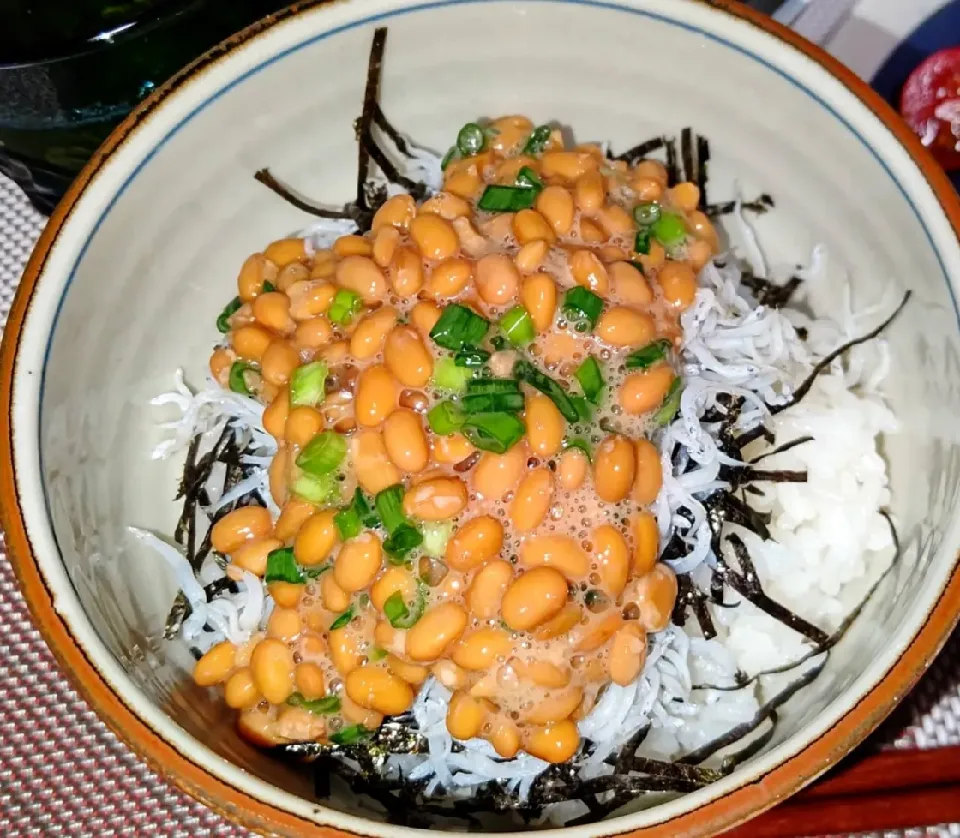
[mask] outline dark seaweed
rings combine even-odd
[[[698,178],[696,155],[693,139],[693,133],[691,128],[686,127],[681,130],[680,148],[680,152],[683,169],[683,174],[685,182],[691,182],[696,183]]]
[[[303,197],[281,182],[266,168],[255,173],[255,179],[295,207],[314,216],[331,219],[350,219],[356,223],[361,233],[369,231],[375,213],[387,198],[386,188],[372,180],[371,164],[375,164],[387,180],[404,188],[418,200],[426,196],[426,186],[404,176],[390,159],[386,151],[377,144],[373,131],[374,125],[390,140],[401,155],[411,157],[409,146],[400,133],[389,121],[378,102],[378,98],[387,31],[385,27],[375,29],[370,51],[361,116],[356,120],[355,127],[358,150],[355,199],[339,208],[325,207]]]
[[[679,182],[680,174],[678,166],[677,153],[677,143],[675,139],[671,138],[666,141],[666,167],[668,179],[668,186],[673,187]]]
[[[666,145],[667,140],[664,136],[659,136],[640,143],[622,154],[617,155],[615,159],[627,162],[629,165],[633,165]]]
[[[788,305],[794,295],[804,281],[799,277],[794,276],[781,285],[764,278],[757,277],[745,272],[741,279],[743,285],[750,289],[759,304],[773,308],[782,308]]]
[[[742,210],[753,212],[759,214],[764,214],[770,209],[774,208],[775,204],[774,200],[770,194],[762,193],[756,200],[740,202]],[[714,219],[721,216],[731,214],[735,211],[737,201],[726,201],[718,203],[705,205],[704,211],[709,218]]]
[[[700,197],[699,208],[704,211],[708,204],[707,194],[708,166],[710,156],[710,147],[707,138],[698,134],[697,141],[697,157],[698,161],[697,176],[696,182],[699,189]]]
[[[797,389],[788,402],[771,407],[771,413],[776,414],[800,402],[809,391],[818,376],[833,363],[833,361],[845,354],[848,350],[856,346],[867,342],[877,337],[892,324],[902,311],[912,295],[912,290],[907,290],[897,308],[882,323],[866,334],[842,345],[819,361],[810,374]]]

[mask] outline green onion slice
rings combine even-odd
[[[342,325],[346,325],[362,308],[362,300],[358,293],[344,289],[338,289],[327,312],[328,321]]]
[[[430,332],[429,336],[439,346],[454,351],[459,350],[467,346],[471,347],[480,345],[486,335],[490,325],[488,321],[468,308],[454,303],[444,308],[439,319]]]
[[[425,606],[425,597],[422,587],[418,585],[417,596],[411,608],[405,603],[401,593],[397,591],[390,595],[384,603],[383,610],[385,615],[392,626],[399,629],[407,629],[413,626],[422,616]]]
[[[428,425],[434,433],[443,436],[450,435],[460,430],[464,422],[464,416],[461,410],[451,402],[443,401],[434,406],[427,414]]]
[[[387,657],[388,653],[383,649],[379,647],[373,647],[370,651],[368,655],[369,661],[375,662],[379,661]]]
[[[461,399],[461,406],[467,415],[467,419],[476,414],[501,412],[514,413],[524,410],[524,396],[519,392],[512,393],[467,395]]]
[[[435,364],[432,379],[434,386],[438,389],[454,393],[460,393],[464,391],[468,382],[475,375],[475,369],[465,364],[458,364],[456,359],[448,356],[442,358]]]
[[[389,534],[393,534],[400,526],[409,523],[403,511],[403,504],[404,488],[402,484],[395,484],[383,490],[376,495],[375,502],[375,508],[384,527]]]
[[[328,364],[322,360],[317,360],[297,368],[292,375],[290,385],[290,406],[316,406],[323,403],[325,399],[325,384],[328,373]]]
[[[478,209],[489,212],[516,212],[533,206],[539,193],[536,188],[498,185],[487,185],[477,204]]]
[[[242,303],[239,297],[234,297],[224,308],[216,320],[217,330],[224,334],[228,334],[231,328],[229,320],[240,308]]]
[[[264,580],[267,584],[274,582],[286,582],[292,584],[301,584],[304,580],[303,575],[296,561],[292,548],[286,547],[271,551],[267,557],[267,565]]]
[[[592,410],[590,402],[583,396],[570,395],[569,397],[577,413],[579,422],[589,422],[592,418]]]
[[[361,724],[356,724],[344,728],[330,735],[330,741],[337,745],[351,745],[365,740],[370,737],[371,732]]]
[[[477,154],[483,150],[486,142],[486,137],[483,128],[476,123],[471,122],[464,125],[460,130],[457,136],[456,146],[460,153],[465,157],[471,156]]]
[[[635,269],[639,271],[641,275],[645,276],[646,275],[644,266],[641,262],[633,260],[627,262],[635,268]]]
[[[379,524],[379,520],[375,511],[367,500],[361,489],[357,487],[350,504],[335,515],[334,520],[342,541],[355,537],[360,533],[363,527],[372,528]]]
[[[383,550],[387,554],[391,564],[401,564],[405,563],[406,556],[414,549],[422,545],[423,537],[419,529],[408,523],[403,523],[383,542]]]
[[[575,372],[576,376],[587,399],[594,404],[598,404],[605,384],[599,363],[593,356],[588,356]]]
[[[342,435],[330,430],[325,430],[313,437],[296,458],[296,465],[304,471],[314,476],[320,476],[329,474],[337,469],[341,464],[346,456],[347,446],[346,440]]]
[[[488,350],[473,348],[464,348],[456,353],[454,357],[454,363],[456,367],[473,369],[481,367],[489,360],[491,354]]]
[[[483,378],[470,381],[467,386],[466,391],[468,395],[483,395],[516,393],[520,393],[520,382],[516,379],[488,378]]]
[[[588,441],[581,437],[577,437],[565,440],[563,445],[564,449],[577,449],[583,452],[587,458],[588,462],[592,460],[592,449]]]
[[[554,379],[538,370],[529,362],[519,358],[515,363],[513,373],[516,377],[532,386],[549,397],[554,403],[565,419],[570,422],[576,422],[580,419],[580,415],[570,396],[566,392]]]
[[[625,365],[628,370],[645,369],[665,359],[672,346],[672,342],[667,339],[659,339],[631,353],[625,360]]]
[[[549,125],[545,124],[535,128],[527,140],[523,148],[523,154],[533,155],[541,153],[544,149],[550,138],[552,129]]]
[[[682,393],[682,379],[678,376],[672,382],[660,407],[654,415],[653,420],[656,425],[663,427],[669,424],[673,421],[679,410]]]
[[[634,244],[634,252],[640,254],[645,255],[649,254],[651,245],[651,232],[649,228],[642,228],[636,234]]]
[[[423,547],[424,553],[433,558],[440,558],[444,556],[447,544],[453,532],[453,523],[449,521],[439,521],[435,522],[426,522],[422,523]]]
[[[355,614],[355,610],[353,605],[351,605],[334,620],[330,627],[330,631],[336,630],[344,627],[350,623],[354,618]]]
[[[668,248],[676,246],[684,242],[687,236],[687,230],[683,218],[677,214],[663,213],[651,227],[652,234],[661,244]]]
[[[634,207],[633,212],[634,219],[639,225],[646,226],[651,225],[657,221],[661,214],[661,209],[659,204],[655,202],[643,202]]]
[[[445,171],[449,165],[455,158],[459,156],[459,150],[455,144],[447,152],[441,160],[441,171]]]
[[[565,295],[562,306],[563,313],[572,320],[582,320],[588,322],[590,330],[595,328],[603,309],[603,301],[601,297],[585,288],[578,286],[570,289]]]
[[[294,692],[287,700],[287,704],[296,707],[304,709],[313,714],[324,715],[338,712],[341,704],[339,696],[327,696],[317,699],[306,699],[300,692]]]
[[[532,342],[536,336],[536,331],[531,316],[523,306],[517,305],[506,312],[501,319],[499,325],[501,330],[513,346],[520,347]]]
[[[512,413],[484,413],[468,416],[462,425],[462,431],[465,437],[478,449],[500,454],[506,452],[522,438],[525,432],[524,423]]]
[[[525,166],[520,169],[516,179],[516,186],[535,189],[539,191],[543,189],[543,182],[534,170],[527,166]]]
[[[339,485],[334,474],[313,475],[303,470],[291,484],[290,489],[293,494],[308,502],[319,506],[328,504],[338,499],[339,495]]]
[[[254,383],[249,377],[257,378],[259,374],[255,366],[242,361],[235,361],[230,368],[228,379],[229,387],[231,391],[244,395],[253,395],[251,387]]]

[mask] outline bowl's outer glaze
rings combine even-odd
[[[771,805],[829,767],[872,729],[918,678],[954,623],[958,599],[956,502],[960,448],[952,419],[958,412],[959,335],[954,291],[960,279],[960,206],[949,184],[908,131],[872,92],[820,52],[746,9],[678,0],[470,2],[369,1],[303,5],[243,34],[159,91],[121,127],[92,162],[49,223],[21,285],[3,341],[2,517],[18,573],[38,623],[64,667],[107,721],[155,766],[185,789],[251,827],[284,834],[399,834],[345,798],[335,802],[342,812],[306,801],[310,784],[237,740],[228,714],[204,692],[188,685],[189,655],[159,638],[175,584],[163,562],[123,537],[127,523],[172,533],[177,464],[150,460],[164,414],[146,402],[171,385],[177,366],[200,383],[215,333],[213,326],[244,256],[308,221],[254,182],[252,172],[265,165],[303,192],[334,202],[350,198],[354,175],[353,119],[359,111],[373,26],[390,26],[381,102],[393,122],[425,144],[443,150],[459,125],[480,115],[519,112],[572,125],[581,140],[610,139],[618,150],[656,133],[692,125],[712,140],[711,198],[732,197],[735,176],[746,195],[762,189],[776,195],[779,206],[756,226],[772,262],[805,263],[815,241],[827,244],[835,287],[824,292],[824,305],[839,305],[838,284],[848,272],[859,303],[877,302],[891,285],[913,288],[917,296],[889,335],[895,348],[889,389],[904,430],[887,441],[896,513],[906,549],[902,564],[844,642],[820,680],[788,705],[775,738],[763,754],[720,783],[659,807],[574,831],[581,836],[648,828],[651,835],[702,835],[719,831]]]

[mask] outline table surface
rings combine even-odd
[[[106,728],[64,677],[33,624],[0,541],[0,835],[15,838],[50,836],[85,838],[116,836],[161,836],[165,838],[243,838],[253,834],[228,822],[157,776]],[[960,744],[960,631],[956,633],[915,690],[863,748],[867,750],[880,748],[925,749]],[[0,328],[5,322],[21,272],[44,221],[12,183],[0,176]],[[883,836],[960,836],[960,823],[901,832],[886,832]]]

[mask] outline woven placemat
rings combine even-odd
[[[0,837],[63,836],[67,838],[106,838],[110,836],[162,836],[166,838],[244,838],[253,834],[230,823],[160,779],[107,729],[67,682],[32,623],[0,541]],[[960,636],[957,632],[915,691],[866,747],[927,748],[960,744]],[[44,221],[12,183],[0,176],[0,324],[5,323],[17,282]],[[960,836],[960,823],[936,828],[884,833],[888,836]]]

